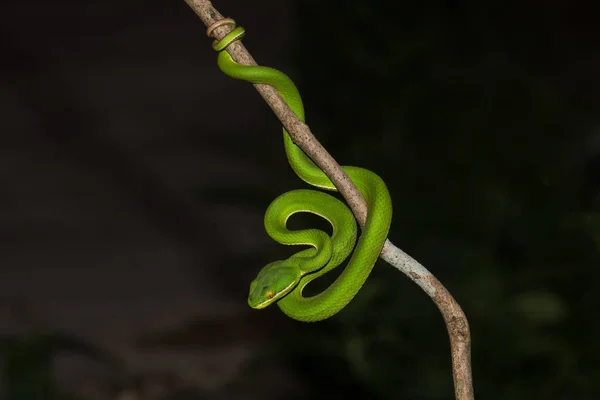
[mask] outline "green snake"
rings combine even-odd
[[[313,190],[292,190],[277,197],[269,206],[265,214],[264,223],[267,234],[277,242],[287,245],[306,245],[311,246],[284,260],[275,261],[263,267],[250,285],[248,303],[252,308],[261,309],[275,302],[286,315],[299,321],[312,322],[326,319],[337,313],[348,304],[364,284],[378,258],[388,234],[392,215],[392,201],[384,181],[376,174],[366,169],[343,165],[343,169],[366,200],[368,212],[362,233],[356,243],[357,231],[356,222],[352,213],[346,205],[331,195]],[[220,41],[214,41],[213,48],[218,51],[218,67],[227,76],[257,84],[265,84],[273,86],[281,97],[300,120],[304,122],[304,108],[299,92],[291,79],[278,70],[261,66],[249,66],[236,63],[225,49],[230,44],[244,36],[243,28],[237,27]],[[283,134],[285,151],[292,170],[304,181],[318,188],[333,191],[338,190],[324,172],[297,146],[284,127]],[[333,227],[332,235],[316,229],[288,230],[286,223],[290,216],[300,212],[308,212],[325,218]],[[352,256],[340,276],[324,291],[311,297],[303,297],[303,290],[312,281],[337,267],[351,254]]]

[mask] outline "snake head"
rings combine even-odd
[[[291,292],[300,281],[301,273],[299,267],[291,265],[285,261],[277,261],[263,267],[259,272],[256,278],[251,282],[248,300],[250,307],[257,309],[262,309],[279,300]]]

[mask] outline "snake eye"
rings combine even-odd
[[[270,292],[267,292],[265,296],[266,296],[267,299],[272,299],[274,296],[274,292],[272,291],[268,291]]]

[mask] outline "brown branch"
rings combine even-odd
[[[471,344],[469,326],[466,316],[458,304],[445,287],[422,265],[391,243],[388,238],[381,253],[382,258],[405,274],[425,291],[432,299],[442,314],[449,334],[455,395],[456,400],[473,400],[474,396],[471,371],[471,357],[470,352]],[[347,175],[333,158],[312,134],[308,126],[297,118],[272,86],[255,83],[255,88],[271,108],[296,143],[327,175],[347,202],[361,226],[364,226],[367,212],[366,202]],[[207,26],[224,18],[213,6],[210,1],[200,0],[184,0]],[[227,51],[236,62],[246,65],[258,65],[239,40],[228,46]],[[213,30],[213,36],[217,39],[221,39],[232,30],[231,26],[223,25]]]

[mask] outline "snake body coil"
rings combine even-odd
[[[378,175],[366,169],[344,165],[344,170],[364,197],[368,207],[366,222],[353,253],[357,232],[355,219],[346,205],[327,193],[310,190],[294,190],[283,194],[274,200],[266,211],[264,222],[266,231],[274,240],[287,245],[311,245],[309,249],[303,250],[285,260],[280,260],[263,267],[251,284],[248,302],[251,307],[259,309],[276,302],[284,313],[297,320],[307,322],[323,320],[335,314],[349,303],[365,282],[378,258],[389,231],[392,214],[392,202],[385,183]],[[301,97],[294,83],[283,72],[267,67],[242,65],[234,61],[225,49],[232,42],[244,36],[243,28],[238,27],[221,41],[215,41],[214,48],[219,51],[218,65],[222,72],[231,77],[257,84],[272,85],[298,118],[304,122],[304,110]],[[296,174],[307,183],[322,189],[335,191],[336,187],[325,174],[292,140],[287,131],[283,129],[284,146],[289,163]],[[333,225],[333,233],[331,237],[324,232],[314,229],[290,231],[285,225],[289,217],[298,212],[310,212],[326,219]],[[339,277],[325,291],[310,297],[304,297],[302,293],[307,284],[338,266],[352,252],[352,257]]]

